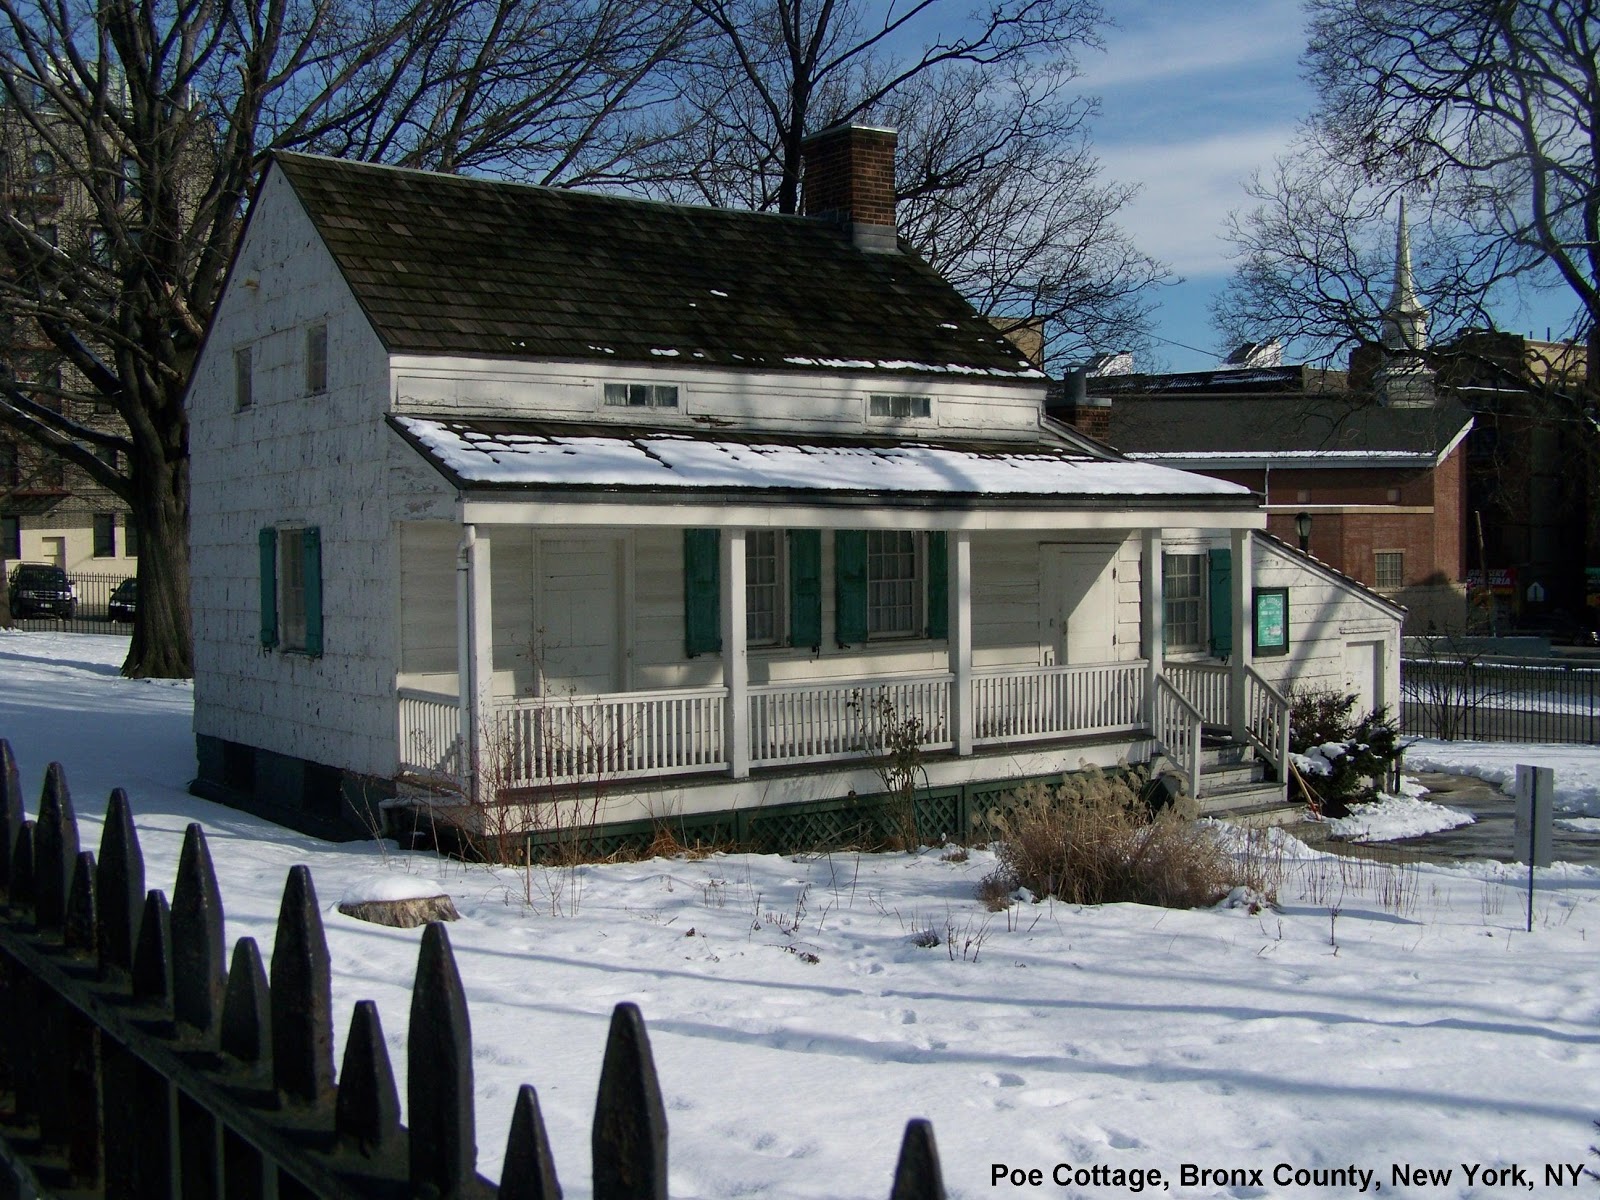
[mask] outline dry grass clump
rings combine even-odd
[[[1156,812],[1125,782],[1092,769],[1057,789],[1032,784],[1016,793],[1016,803],[1001,819],[1002,835],[996,845],[998,868],[980,884],[979,897],[992,907],[1001,906],[1019,888],[1075,904],[1134,902],[1184,909],[1216,903],[1234,887],[1234,864],[1206,827],[1196,824],[1194,802],[1183,799]]]

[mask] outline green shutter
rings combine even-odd
[[[927,633],[930,638],[939,639],[948,637],[948,563],[947,534],[941,530],[927,533],[927,553],[926,560],[927,582]]]
[[[720,628],[720,535],[716,529],[685,529],[684,534],[685,625],[686,654],[691,657],[704,653],[719,653],[722,647]]]
[[[277,546],[277,532],[275,528],[263,528],[258,533],[260,564],[260,642],[263,647],[270,649],[278,645],[277,589],[276,570]]]
[[[318,527],[308,527],[302,530],[302,543],[305,616],[306,620],[305,650],[308,655],[315,657],[322,656],[323,650],[322,578],[320,546],[320,531]]]
[[[1210,621],[1210,652],[1213,657],[1229,657],[1232,652],[1232,582],[1231,551],[1227,549],[1213,549],[1208,552],[1208,606]]]
[[[838,530],[835,534],[836,636],[839,646],[865,643],[868,634],[867,536],[864,531]]]
[[[819,648],[821,641],[821,532],[817,530],[792,530],[788,535],[789,573],[789,639],[792,646]]]

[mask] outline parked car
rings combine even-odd
[[[76,590],[63,569],[52,564],[20,563],[12,570],[9,582],[9,603],[13,617],[52,616],[70,620],[75,614],[77,603]]]
[[[115,622],[130,622],[134,621],[137,605],[137,578],[129,578],[119,582],[109,597],[107,611],[108,619]]]

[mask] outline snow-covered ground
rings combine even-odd
[[[1439,771],[1473,775],[1498,785],[1507,794],[1513,793],[1517,764],[1552,767],[1555,783],[1555,805],[1558,811],[1584,816],[1600,817],[1600,747],[1579,745],[1500,743],[1422,739],[1409,743],[1403,760],[1408,771]]]
[[[399,1072],[418,933],[360,923],[334,910],[341,895],[413,889],[409,876],[439,881],[463,915],[450,929],[472,1012],[481,1168],[496,1174],[517,1084],[537,1085],[567,1196],[589,1196],[589,1125],[609,1011],[619,1000],[637,1001],[648,1021],[671,1124],[671,1194],[676,1197],[883,1197],[906,1118],[932,1118],[951,1196],[1131,1196],[1133,1177],[1096,1185],[1093,1172],[1157,1171],[1174,1196],[1347,1197],[1372,1184],[1399,1196],[1593,1195],[1595,1182],[1572,1183],[1569,1169],[1589,1163],[1600,1094],[1600,869],[1560,865],[1539,872],[1534,933],[1523,932],[1525,872],[1488,862],[1449,868],[1324,857],[1280,837],[1267,855],[1278,877],[1278,907],[1169,911],[1133,905],[1080,908],[1044,902],[990,914],[973,897],[991,854],[722,856],[522,873],[449,863],[370,845],[329,846],[186,795],[193,759],[188,686],[120,680],[125,639],[0,633],[0,735],[12,741],[31,795],[52,758],[64,762],[90,848],[111,786],[129,788],[153,886],[170,886],[185,824],[204,825],[222,886],[230,938],[255,935],[266,954],[288,866],[310,863],[328,927],[340,1039],[356,999],[377,999]],[[1565,746],[1551,753],[1560,789],[1583,776],[1600,781],[1600,750]],[[1452,770],[1528,758],[1529,748],[1448,748]],[[1185,1184],[1184,1166],[1242,1174]],[[1396,1174],[1427,1168],[1431,1183]]]

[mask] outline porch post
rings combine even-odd
[[[493,723],[493,653],[490,538],[479,535],[475,525],[465,524],[458,557],[458,673],[462,711],[462,739],[466,760],[463,766],[468,798],[489,799],[494,782],[490,758]]]
[[[724,682],[727,690],[724,731],[730,774],[735,779],[747,778],[750,772],[750,748],[747,641],[746,568],[746,536],[744,528],[724,528],[720,540],[720,610]]]
[[[1245,740],[1249,727],[1249,715],[1246,710],[1247,686],[1246,671],[1253,663],[1253,539],[1250,529],[1234,529],[1231,536],[1231,553],[1233,578],[1232,629],[1233,652],[1229,677],[1230,697],[1230,728],[1234,739]]]
[[[947,533],[947,558],[948,644],[949,670],[953,676],[950,714],[953,738],[958,755],[967,756],[973,752],[974,732],[974,716],[972,694],[972,629],[971,534],[964,529]]]
[[[1155,723],[1156,683],[1164,668],[1164,612],[1162,554],[1162,531],[1158,529],[1144,529],[1142,539],[1142,608],[1141,652],[1146,661],[1145,714],[1147,723],[1153,727]]]

